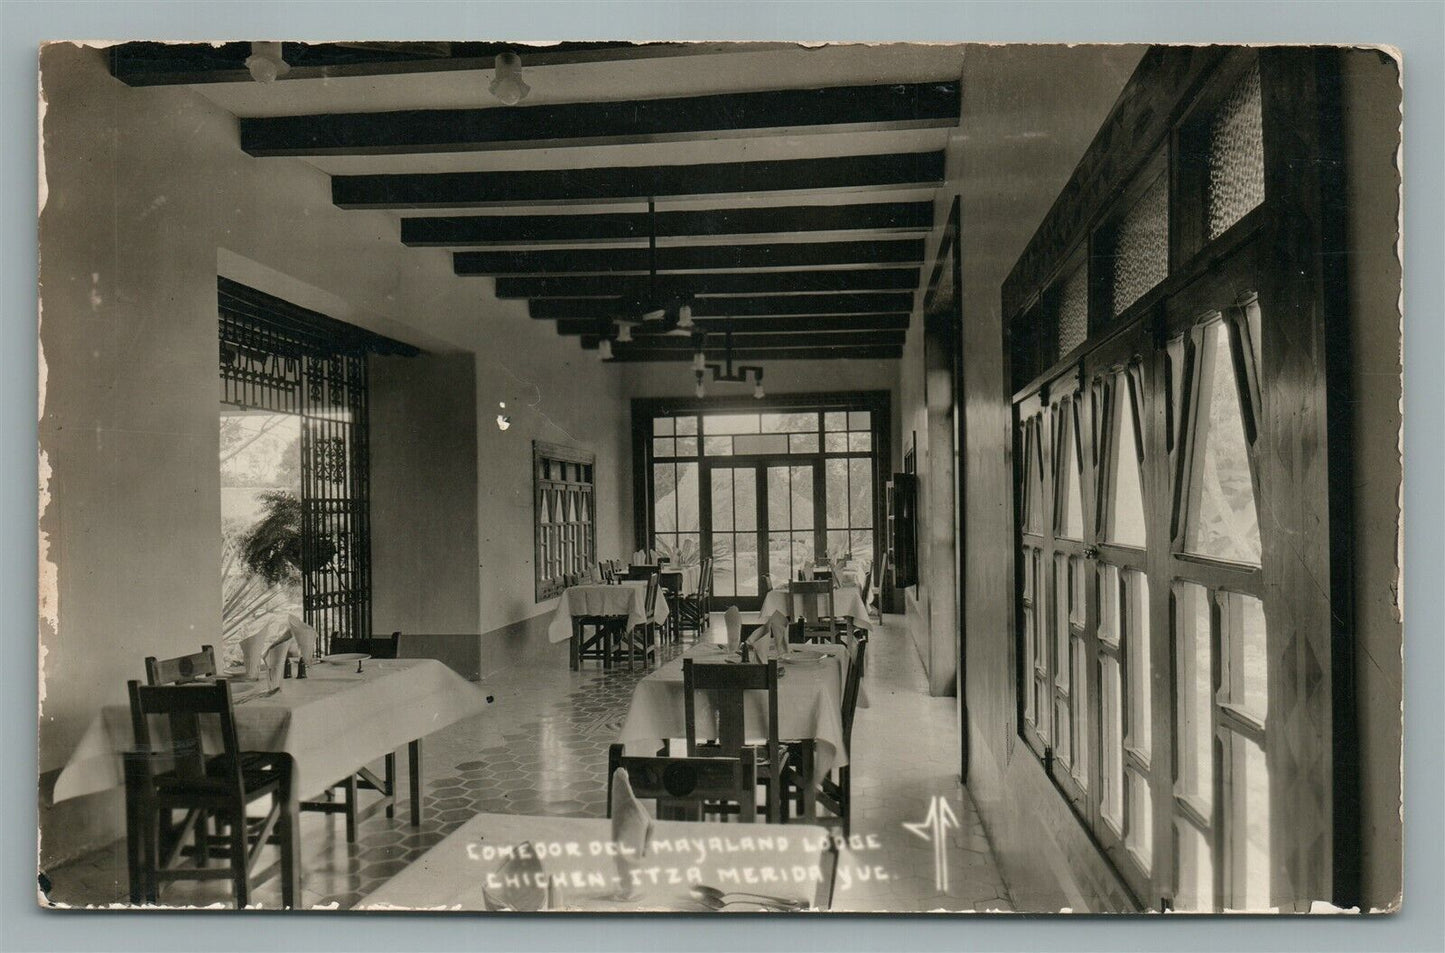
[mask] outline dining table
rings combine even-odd
[[[825,775],[848,764],[849,756],[842,720],[842,699],[851,661],[850,649],[843,644],[800,645],[779,659],[777,735],[782,739],[813,740],[809,782],[804,791],[804,819],[816,816],[816,791]],[[686,724],[683,673],[684,658],[700,663],[736,661],[739,657],[723,645],[708,642],[697,644],[637,682],[625,719],[617,737],[629,754],[653,754],[670,739],[685,738]],[[767,694],[760,690],[746,693],[744,728],[750,738],[766,735],[768,713]],[[717,713],[707,693],[696,693],[694,714],[699,724],[713,724]],[[868,707],[866,693],[860,687],[859,707]]]
[[[833,592],[835,618],[851,617],[853,626],[871,632],[874,624],[864,603],[860,589],[855,585],[841,584]],[[760,611],[760,618],[767,619],[774,612],[781,612],[787,618],[798,618],[803,611],[786,587],[771,589],[764,597]]]
[[[599,913],[673,912],[770,912],[784,906],[809,910],[826,910],[830,904],[840,851],[827,829],[815,825],[681,821],[655,821],[645,851],[630,863],[619,866],[609,819],[481,813],[474,816],[352,908],[357,910],[484,911],[497,908],[496,898],[507,894],[508,861],[523,849],[540,863],[540,877],[551,888],[545,910]],[[699,899],[708,887],[723,895],[723,902]],[[776,898],[780,903],[751,902],[744,893]]]
[[[253,682],[241,676],[227,676],[233,695],[233,719],[240,750],[287,753],[293,757],[293,797],[316,795],[376,760],[408,747],[411,825],[422,824],[422,738],[482,711],[487,705],[486,691],[434,659],[353,659],[346,662],[313,662],[305,678],[280,679],[278,690],[270,693],[265,677]],[[122,786],[125,782],[123,754],[136,746],[128,704],[103,705],[88,727],[55,782],[54,803]],[[218,726],[207,726],[212,732],[201,739],[206,750],[219,753],[222,749]],[[165,745],[164,726],[157,726],[152,742]]]
[[[611,640],[620,628],[627,629],[650,622],[660,627],[666,625],[670,612],[668,601],[659,593],[650,620],[646,608],[646,580],[625,580],[613,584],[591,583],[570,586],[562,592],[548,627],[548,641],[555,643],[571,640],[570,668],[577,671],[586,649],[600,642],[599,656],[606,667],[610,667],[612,651]],[[586,626],[592,626],[595,631],[590,642],[585,635]]]

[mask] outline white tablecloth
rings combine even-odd
[[[643,581],[625,581],[617,585],[589,584],[570,587],[563,592],[548,628],[548,637],[551,642],[564,642],[573,637],[573,617],[594,616],[626,616],[629,628],[646,622],[645,602],[647,582]],[[666,600],[660,592],[655,604],[652,621],[659,625],[666,621],[670,611]]]
[[[834,603],[835,615],[839,617],[852,616],[854,626],[872,632],[873,624],[863,603],[860,590],[855,586],[843,585],[834,591]],[[767,619],[774,611],[779,611],[789,618],[795,618],[801,613],[794,610],[787,590],[782,588],[772,590],[765,595],[760,611],[760,618]]]
[[[690,897],[690,883],[698,883],[729,891],[753,891],[819,905],[829,894],[835,867],[825,828],[809,825],[737,824],[713,822],[657,821],[647,853],[638,863],[640,885],[635,898],[617,900],[618,870],[608,850],[612,843],[609,819],[479,813],[353,908],[485,911],[484,888],[495,893],[500,881],[487,882],[507,861],[497,855],[503,849],[530,842],[548,855],[541,861],[543,874],[561,882],[561,909],[577,911],[631,913],[640,911],[705,912],[705,908]]]
[[[477,713],[486,707],[486,692],[435,659],[378,660],[365,661],[362,674],[356,674],[354,665],[319,663],[308,666],[308,679],[282,680],[280,693],[238,702],[233,710],[241,750],[285,752],[294,757],[298,796],[309,797],[373,761],[431,733]],[[123,785],[122,751],[135,747],[128,704],[106,706],[91,723],[57,780],[53,800],[57,802]],[[240,696],[256,684],[232,679],[233,695]],[[219,737],[204,740],[208,749],[220,750]]]
[[[778,735],[782,739],[817,739],[817,768],[820,773],[848,764],[848,753],[842,732],[841,701],[848,668],[847,647],[840,645],[799,646],[827,654],[823,661],[780,662]],[[636,687],[618,740],[629,746],[629,754],[655,753],[659,740],[686,736],[685,703],[683,689],[683,660],[680,656],[642,679]],[[764,691],[749,692],[744,725],[750,737],[762,737],[767,718],[767,697]],[[716,715],[706,692],[697,692],[695,700],[698,724],[712,724]],[[698,661],[722,661],[727,653],[699,646],[683,654]]]

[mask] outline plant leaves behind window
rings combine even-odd
[[[264,516],[239,538],[241,558],[249,570],[273,586],[296,581],[307,567],[303,563],[300,501],[296,495],[285,491],[269,491],[259,494]],[[329,563],[336,553],[336,545],[330,537],[323,535],[314,540],[313,555],[316,570]]]

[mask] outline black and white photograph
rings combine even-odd
[[[485,914],[749,914],[774,919],[837,914],[1092,914],[1396,914],[1404,896],[1403,750],[1402,53],[1384,45],[1250,45],[477,39],[468,39],[167,41],[56,36],[38,48],[39,694],[35,904],[47,911],[126,910],[129,921],[177,909]]]

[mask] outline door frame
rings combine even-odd
[[[759,588],[755,596],[732,595],[714,595],[708,611],[720,611],[733,604],[743,611],[758,611],[766,594],[761,585],[761,576],[766,572],[772,575],[775,584],[780,580],[765,561],[768,553],[767,538],[772,531],[769,525],[767,474],[769,468],[780,466],[793,467],[805,466],[812,469],[813,501],[813,546],[815,555],[826,545],[826,510],[822,504],[826,490],[824,468],[817,465],[817,458],[778,454],[761,454],[708,457],[701,457],[699,461],[699,519],[700,550],[712,555],[712,471],[720,469],[749,470],[755,474],[756,524],[754,535],[757,541]]]

